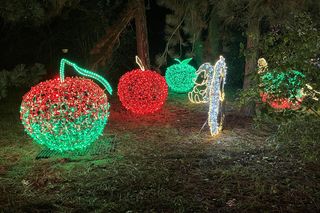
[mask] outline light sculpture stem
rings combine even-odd
[[[140,58],[137,56],[135,56],[136,62],[139,66],[139,68],[143,71],[145,71],[145,67],[144,67],[142,62]]]
[[[64,82],[65,78],[65,64],[67,64],[71,66],[80,74],[84,76],[92,78],[100,82],[106,89],[111,96],[113,92],[113,91],[111,86],[107,80],[101,76],[95,73],[85,69],[81,68],[74,63],[71,62],[66,59],[61,59],[60,64],[60,82]]]

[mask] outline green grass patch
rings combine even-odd
[[[1,120],[0,155],[0,209],[5,212],[140,212],[300,212],[304,211],[315,212],[320,210],[319,204],[320,199],[319,166],[316,162],[310,163],[284,154],[266,140],[269,134],[250,128],[250,120],[235,114],[227,114],[224,132],[216,137],[211,137],[207,126],[200,132],[207,115],[207,105],[191,105],[184,94],[171,94],[163,109],[153,115],[137,116],[125,111],[116,98],[111,99],[111,116],[103,135],[89,152],[74,154],[57,154],[45,158],[35,159],[44,148],[34,143],[24,131],[19,119],[20,94],[14,92],[0,103]],[[109,140],[111,136],[117,141],[111,150],[107,147],[105,151],[97,145]]]

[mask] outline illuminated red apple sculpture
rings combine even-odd
[[[140,59],[136,56],[136,61],[140,68],[128,72],[121,77],[119,81],[118,88],[118,95],[121,102],[124,107],[128,110],[134,113],[139,114],[145,114],[152,113],[160,109],[164,104],[166,100],[168,93],[168,88],[164,77],[154,71],[150,70],[145,70]]]
[[[112,95],[112,89],[108,81],[96,74],[87,70],[81,68],[63,58],[60,64],[60,80],[59,78],[42,82],[31,88],[31,90],[23,96],[20,112],[20,117],[27,133],[32,137],[34,141],[47,147],[52,150],[63,152],[64,151],[71,151],[85,148],[97,139],[102,133],[107,122],[109,111],[109,106],[107,96],[104,91],[99,86],[89,79],[78,77],[64,77],[64,70],[65,64],[71,65],[76,71],[85,76],[94,78],[106,87],[107,91]]]

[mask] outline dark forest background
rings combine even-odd
[[[193,58],[192,65],[198,67],[205,62],[215,63],[219,55],[225,55],[228,67],[227,88],[235,94],[238,89],[247,89],[251,87],[253,76],[257,69],[257,59],[264,56],[269,63],[269,68],[296,69],[306,74],[309,82],[318,88],[319,77],[318,73],[319,65],[319,26],[320,22],[319,1],[315,0],[291,0],[287,1],[267,0],[189,0],[119,0],[115,1],[105,0],[31,0],[24,1],[13,0],[3,0],[0,4],[0,45],[2,50],[0,54],[1,61],[0,70],[13,70],[18,64],[25,64],[31,66],[36,63],[43,64],[47,74],[46,79],[57,75],[59,60],[64,57],[77,62],[80,66],[94,69],[104,76],[116,86],[119,78],[124,73],[136,67],[134,57],[137,53],[137,31],[136,26],[140,26],[136,20],[138,16],[146,17],[146,30],[148,47],[146,56],[151,63],[147,66],[163,74],[167,66],[173,63],[174,58]],[[108,34],[117,34],[112,37],[107,42]],[[119,23],[124,24],[120,28],[114,27]],[[68,49],[68,53],[63,53],[61,49]],[[102,42],[103,48],[98,47]],[[98,52],[92,54],[98,48]]]

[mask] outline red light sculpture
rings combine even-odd
[[[163,105],[168,95],[168,87],[164,77],[154,71],[150,70],[145,70],[142,64],[140,59],[136,56],[136,61],[140,68],[141,69],[135,69],[126,73],[120,78],[118,86],[118,95],[121,102],[124,107],[128,110],[134,113],[139,114],[145,114],[152,113],[160,109]]]

